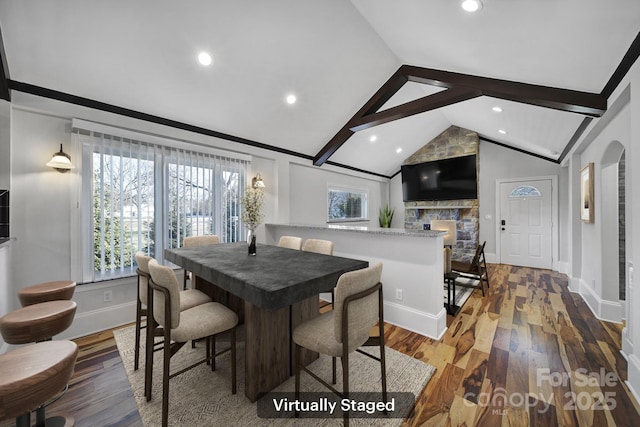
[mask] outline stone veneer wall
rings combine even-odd
[[[432,219],[457,220],[457,242],[452,255],[454,259],[467,261],[473,258],[478,243],[479,229],[479,218],[478,199],[470,200],[432,201],[405,202],[405,229],[422,230],[424,224],[430,224]],[[477,133],[454,126],[451,126],[405,160],[402,164],[411,164],[475,154],[477,155],[477,169],[479,177],[479,138]]]

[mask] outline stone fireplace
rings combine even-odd
[[[470,261],[474,254],[478,243],[479,229],[479,218],[478,199],[472,200],[458,200],[436,201],[405,202],[405,229],[421,230],[434,219],[455,220],[457,227],[457,242],[453,250],[453,259]],[[413,164],[449,158],[475,154],[478,163],[476,167],[479,175],[479,138],[477,133],[454,126],[451,126],[405,160],[402,164]]]

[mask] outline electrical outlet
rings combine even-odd
[[[112,291],[110,290],[105,290],[103,296],[103,302],[111,302],[112,300]]]
[[[403,293],[402,289],[396,289],[396,299],[398,300],[402,300],[403,298]]]

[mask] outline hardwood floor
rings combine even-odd
[[[447,319],[449,328],[442,339],[437,341],[391,325],[385,325],[385,338],[389,347],[436,366],[436,373],[418,398],[413,416],[404,422],[404,426],[606,426],[630,426],[640,424],[640,408],[625,385],[627,363],[620,353],[622,325],[597,321],[580,296],[568,292],[566,276],[551,271],[490,264],[491,288],[484,299],[476,290],[458,315]],[[69,412],[75,417],[77,426],[142,426],[111,330],[76,340],[81,348],[76,370],[66,394],[48,408],[48,413]]]

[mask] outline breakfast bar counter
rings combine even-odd
[[[383,262],[383,272],[382,277],[385,321],[438,340],[446,331],[446,311],[444,307],[443,262],[443,231],[433,230],[426,231],[346,225],[270,224],[266,224],[266,244],[276,244],[281,236],[286,235],[296,236],[306,239],[313,238],[334,241],[334,255],[343,257],[367,260],[372,265],[379,261]]]

